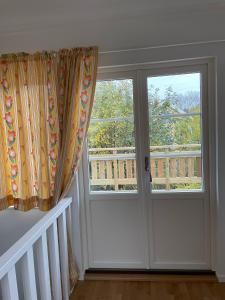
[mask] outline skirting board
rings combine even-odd
[[[94,268],[90,268],[86,270],[85,274],[92,273],[96,274],[99,273],[108,273],[113,274],[111,273],[122,274],[152,274],[156,275],[157,274],[161,274],[166,275],[164,274],[171,275],[215,275],[215,272],[210,270],[184,270],[160,269],[113,269],[105,269],[101,268],[101,269]]]
[[[187,271],[174,271],[176,270],[171,271],[165,270],[166,271],[158,270],[154,270],[149,271],[143,270],[132,270],[134,271],[129,270],[125,271],[126,270],[96,270],[90,269],[86,271],[85,280],[104,281],[110,280],[111,281],[140,281],[163,282],[218,282],[214,272],[206,271],[191,271],[193,272]]]
[[[84,281],[85,277],[85,271],[83,272],[79,272],[78,280],[80,281]]]
[[[224,281],[225,283],[225,275],[216,274],[216,276],[219,282],[223,283]]]

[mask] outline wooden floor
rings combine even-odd
[[[165,276],[160,278],[159,275],[150,280],[138,281],[130,281],[126,278],[125,280],[112,278],[112,280],[100,280],[99,278],[95,280],[86,279],[85,281],[79,283],[71,296],[70,300],[225,300],[225,284],[218,283],[215,278],[208,278],[202,279],[199,277],[184,277],[176,276],[178,277]]]

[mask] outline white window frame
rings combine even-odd
[[[137,162],[141,160],[141,155],[142,151],[141,146],[141,139],[139,134],[140,130],[140,125],[138,120],[140,119],[139,114],[140,114],[139,110],[139,106],[137,102],[139,97],[138,95],[139,91],[137,84],[137,70],[132,71],[125,71],[111,72],[104,74],[99,74],[96,80],[112,80],[133,79],[133,103],[134,123],[135,141],[136,155],[136,172],[137,186],[137,190],[131,191],[90,191],[89,182],[89,170],[88,153],[87,140],[85,143],[83,157],[82,161],[84,178],[85,190],[85,197],[89,199],[103,199],[108,198],[112,199],[131,198],[135,199],[141,197],[141,191],[143,190],[142,185],[143,179],[141,175],[143,173],[141,169],[143,167],[139,164]]]
[[[186,190],[179,191],[173,190],[169,191],[165,190],[156,190],[152,191],[152,188],[150,184],[150,191],[153,196],[154,197],[161,194],[166,194],[171,195],[177,194],[179,195],[188,194],[192,195],[197,193],[199,196],[209,193],[209,139],[208,116],[208,91],[207,89],[208,85],[208,81],[207,77],[208,69],[206,64],[197,64],[193,65],[177,66],[165,68],[159,68],[151,70],[147,70],[141,73],[142,81],[144,85],[143,90],[145,92],[144,96],[144,100],[142,104],[143,110],[143,114],[146,110],[148,116],[145,119],[149,120],[150,116],[148,114],[148,106],[147,83],[147,78],[156,76],[185,74],[194,73],[200,72],[201,76],[201,81],[202,85],[201,90],[201,127],[201,135],[202,139],[201,143],[202,149],[202,180],[203,188],[200,190]],[[143,130],[145,130],[145,135],[149,137],[149,124],[145,124]],[[149,143],[144,146],[146,147],[150,147],[150,140]]]

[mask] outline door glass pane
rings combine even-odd
[[[167,75],[161,76],[149,77],[147,81],[148,91],[149,118],[150,136],[150,148],[152,187],[152,192],[163,191],[194,191],[203,189],[202,168],[202,155],[201,104],[201,73],[192,73],[190,74]]]
[[[135,192],[137,190],[136,169],[135,131],[134,126],[133,99],[133,79],[124,79],[122,80],[106,80],[97,82],[94,104],[88,134],[89,177],[89,181],[90,191],[122,192],[131,191]]]

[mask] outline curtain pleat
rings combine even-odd
[[[61,145],[56,175],[54,199],[58,202],[66,195],[73,181],[76,170],[77,171],[83,150],[83,146],[87,131],[92,108],[96,83],[97,65],[97,48],[82,48],[78,50],[62,50],[59,56],[58,85],[59,88],[58,93],[60,115]],[[78,278],[75,264],[71,241],[71,236],[68,239],[69,262],[70,282],[71,292]]]

